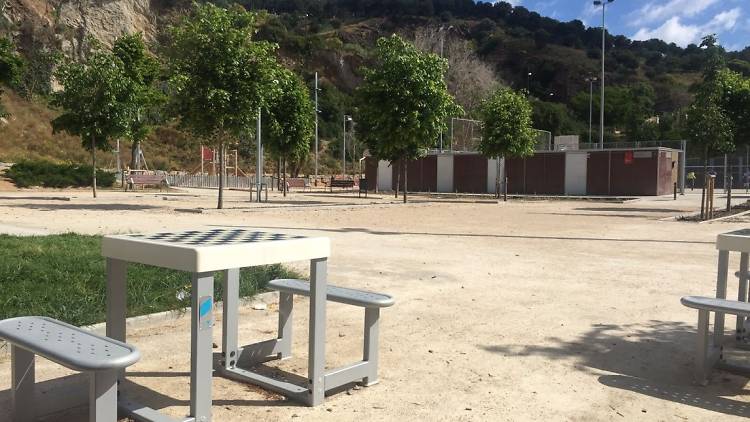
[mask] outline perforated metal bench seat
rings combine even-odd
[[[0,321],[0,338],[68,368],[81,372],[127,368],[139,360],[140,354],[136,348],[127,344],[83,330],[77,327],[46,317],[39,317],[32,316],[14,318]]]
[[[686,306],[694,309],[703,310],[711,312],[721,312],[735,315],[750,316],[750,303],[731,300],[697,296],[689,296],[681,298],[681,303]]]
[[[30,316],[7,319],[0,322],[0,338],[11,344],[12,385],[13,415],[12,420],[16,422],[30,422],[36,420],[35,409],[35,355],[41,356],[70,369],[90,374],[89,405],[89,422],[115,422],[117,418],[117,379],[120,371],[140,360],[140,353],[135,347],[79,328],[47,317]]]
[[[327,285],[327,300],[366,308],[378,308],[389,307],[394,304],[394,299],[389,295],[348,288]],[[272,290],[299,295],[306,296],[310,296],[310,285],[308,282],[296,279],[277,279],[268,283],[268,288]]]

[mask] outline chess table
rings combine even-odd
[[[328,238],[271,233],[239,228],[223,227],[204,230],[193,230],[147,234],[132,234],[105,236],[102,241],[102,254],[106,258],[107,276],[107,337],[124,342],[126,338],[127,263],[137,263],[183,271],[191,274],[191,360],[190,383],[190,415],[181,422],[211,422],[211,382],[213,370],[213,355],[212,348],[214,272],[224,271],[223,283],[222,360],[222,370],[227,370],[241,351],[237,339],[238,326],[237,305],[239,298],[239,277],[241,268],[255,266],[306,260],[310,260],[310,332],[308,362],[308,385],[304,389],[304,400],[310,405],[320,404],[324,400],[326,291],[327,285],[327,259],[330,254],[330,242]],[[173,420],[155,411],[121,397],[118,404],[122,411],[135,419],[157,422]],[[300,392],[295,390],[288,393],[299,396]],[[125,371],[121,371],[120,379],[125,379]]]

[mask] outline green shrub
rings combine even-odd
[[[58,164],[47,161],[23,161],[13,165],[5,174],[16,186],[22,188],[36,186],[52,188],[83,187],[87,187],[91,186],[91,179],[92,167],[89,165],[82,165],[69,163],[63,164]],[[115,174],[110,172],[104,171],[99,169],[97,172],[97,186],[102,187],[111,187],[115,181]]]

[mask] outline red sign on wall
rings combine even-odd
[[[201,153],[203,160],[209,161],[213,160],[213,150],[209,148],[201,146]]]
[[[624,154],[624,164],[627,165],[631,165],[633,162],[633,151],[625,151]]]

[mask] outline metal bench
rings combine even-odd
[[[354,180],[348,179],[337,179],[333,177],[332,177],[330,181],[330,186],[329,184],[330,192],[333,192],[333,188],[352,189],[353,189],[355,185]]]
[[[168,180],[166,175],[161,174],[148,174],[134,173],[127,176],[127,186],[132,186],[141,185],[141,187],[145,187],[147,185],[159,186],[160,189],[165,186],[169,186]]]
[[[287,190],[291,190],[291,188],[296,188],[294,189],[300,188],[304,191],[308,189],[309,187],[309,183],[308,179],[304,178],[288,178],[286,182],[287,184]]]
[[[35,413],[37,406],[35,395],[35,355],[41,356],[70,369],[90,374],[89,403],[89,422],[117,422],[117,380],[120,371],[140,360],[140,353],[136,348],[127,344],[95,334],[50,318],[31,316],[7,319],[0,322],[0,338],[11,344],[13,422],[30,422],[36,420]]]
[[[719,344],[709,334],[709,320],[710,312],[734,315],[741,317],[750,317],[750,303],[709,297],[691,296],[681,298],[682,305],[698,310],[698,336],[696,346],[695,381],[702,385],[706,385],[713,367],[717,367],[734,371],[749,372],[750,368],[743,366],[726,362],[723,355],[723,339],[718,340]]]
[[[353,364],[327,371],[324,376],[324,391],[329,392],[347,384],[361,381],[364,386],[370,386],[378,383],[378,341],[380,308],[393,306],[394,300],[390,295],[327,285],[327,300],[365,308],[363,360]],[[310,284],[306,281],[291,279],[279,279],[269,282],[267,287],[271,290],[279,291],[279,325],[278,338],[244,347],[241,354],[248,358],[247,365],[253,365],[275,359],[285,359],[291,357],[292,335],[293,294],[310,297]],[[289,386],[278,386],[271,380],[261,384],[267,388],[281,392],[304,402],[307,391],[300,386],[298,396],[289,395]]]

